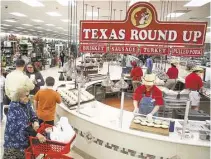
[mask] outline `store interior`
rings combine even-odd
[[[62,103],[56,106],[56,122],[62,117],[66,117],[76,134],[75,142],[68,155],[76,159],[133,159],[137,158],[156,159],[210,159],[210,76],[211,72],[210,63],[210,40],[211,36],[210,23],[210,0],[110,0],[90,0],[19,0],[15,1],[3,0],[1,4],[1,73],[5,77],[16,69],[15,62],[19,59],[23,59],[27,65],[30,61],[42,75],[44,80],[51,75],[55,80],[54,89],[61,95]],[[144,84],[144,78],[149,74],[153,74],[155,78],[152,83],[162,92],[163,104],[149,122],[149,114],[144,114],[135,111],[134,101],[136,90]],[[103,31],[111,29],[125,29],[125,33],[133,29],[143,30],[148,27],[153,31],[157,29],[159,33],[171,30],[173,35],[156,41],[143,40],[144,32],[139,34],[139,40],[132,42],[125,37],[121,39],[120,32],[117,40],[114,36],[103,41]],[[199,76],[203,85],[197,92],[200,96],[198,109],[193,109],[189,93],[193,90],[187,88],[186,77],[192,73],[195,68],[201,68]],[[148,9],[152,24],[143,23],[144,27],[135,26],[130,18],[134,14],[133,10],[137,7],[143,8],[147,6],[153,10]],[[169,79],[167,72],[172,66],[172,61],[176,62],[176,67],[178,71],[178,77],[174,79],[174,85],[170,89],[166,85]],[[186,32],[186,28],[196,39],[191,42],[187,40],[182,42],[180,38],[180,31]],[[131,73],[133,69],[133,63],[142,70],[143,74],[139,80],[134,80]],[[4,132],[7,120],[6,114],[1,123],[1,150],[3,156]],[[152,71],[148,73],[147,59],[152,59]],[[93,29],[101,29],[101,38],[94,38],[98,33],[94,33]],[[172,30],[178,31],[176,36]],[[170,40],[174,36],[177,41]],[[108,32],[104,32],[105,38]],[[147,14],[146,11],[140,15]],[[182,52],[176,50],[186,50]],[[39,89],[44,89],[44,85]],[[3,107],[8,108],[8,104]]]

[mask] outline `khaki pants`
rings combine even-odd
[[[173,90],[175,87],[176,83],[176,79],[168,79],[164,86],[171,90]]]
[[[191,91],[189,95],[190,100],[191,102],[191,106],[194,106],[199,107],[200,105],[200,96],[198,92],[196,91]]]
[[[132,81],[133,89],[134,93],[136,89],[141,83],[140,82],[140,81]]]

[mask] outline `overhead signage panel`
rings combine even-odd
[[[116,45],[110,44],[109,48],[109,52],[112,53],[116,53],[121,54],[119,53],[126,54],[138,54],[139,52],[139,48],[138,46],[128,45]]]
[[[148,47],[141,47],[140,50],[140,54],[155,55],[168,55],[169,53],[169,48],[165,47],[150,46],[146,46]]]
[[[87,53],[107,53],[107,45],[105,44],[80,44],[80,52]]]
[[[130,7],[127,13],[126,18],[124,21],[92,20],[82,20],[80,23],[80,42],[83,43],[89,42],[108,43],[122,43],[131,44],[129,43],[138,44],[147,44],[164,45],[168,44],[173,45],[186,45],[202,46],[204,45],[207,23],[205,22],[181,22],[175,21],[177,22],[167,21],[168,22],[159,21],[157,17],[157,13],[153,5],[149,3],[143,2],[138,2]]]
[[[179,48],[172,48],[170,52],[172,56],[176,56],[189,57],[199,57],[203,55],[204,49],[202,48],[181,48],[177,47]]]

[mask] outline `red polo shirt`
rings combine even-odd
[[[195,90],[199,90],[203,85],[203,84],[202,80],[200,76],[193,72],[194,73],[190,73],[187,77],[186,75],[185,82],[185,87],[188,89]]]
[[[143,73],[141,68],[139,67],[134,67],[131,71],[130,77],[131,76],[133,81],[140,81],[142,76],[143,76]]]
[[[154,85],[150,90],[151,91],[146,91],[146,89],[145,85],[142,85],[138,87],[135,91],[133,96],[133,100],[139,101],[143,98],[142,97],[144,93],[146,97],[150,97],[151,93],[152,94],[152,98],[155,99],[155,105],[162,106],[163,104],[163,100],[162,93],[160,89]]]
[[[178,77],[178,69],[176,67],[172,67],[170,68],[169,68],[166,74],[169,76],[169,79],[177,79]]]

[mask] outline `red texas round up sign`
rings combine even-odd
[[[202,46],[204,45],[207,22],[174,22],[170,21],[168,22],[164,22],[158,21],[157,17],[157,13],[153,5],[149,3],[144,2],[140,2],[135,4],[130,7],[127,13],[126,19],[123,21],[104,21],[99,20],[95,21],[91,20],[85,20],[80,22],[80,43],[112,43],[135,44],[144,44],[167,45],[165,44],[174,45],[183,45]]]

